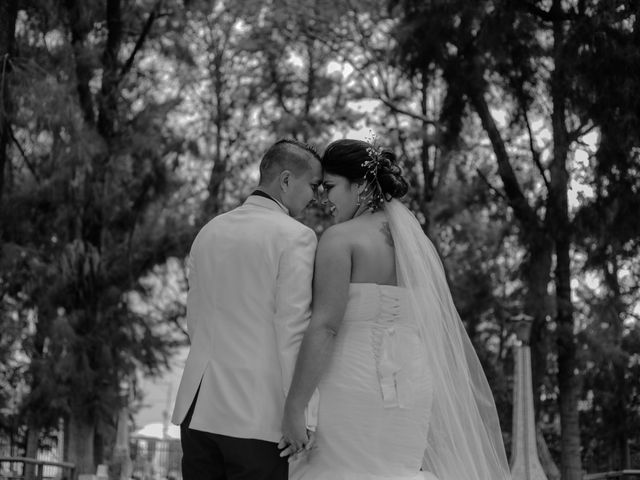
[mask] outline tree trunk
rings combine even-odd
[[[622,300],[618,275],[619,269],[616,254],[619,249],[619,245],[612,245],[611,257],[603,266],[605,282],[609,291],[610,301],[609,313],[607,320],[611,323],[611,327],[614,331],[614,344],[620,353],[620,357],[612,359],[613,377],[615,381],[614,387],[616,403],[615,409],[614,424],[610,426],[614,434],[615,454],[613,459],[615,468],[621,470],[630,468],[631,464],[630,459],[628,427],[628,413],[626,375],[628,357],[623,350],[622,343],[624,327],[621,313],[626,310]]]
[[[560,472],[552,457],[540,428],[536,428],[536,441],[538,449],[538,455],[543,469],[547,477],[547,480],[561,480]]]
[[[119,77],[119,67],[118,56],[121,44],[123,27],[122,23],[121,0],[107,0],[106,14],[107,38],[102,58],[103,75],[102,76],[102,85],[100,95],[98,121],[98,130],[107,143],[115,136],[118,116],[117,106]]]
[[[39,445],[40,430],[34,422],[30,420],[28,427],[26,444],[25,457],[35,459],[37,458],[37,453]],[[34,480],[36,477],[36,465],[32,464],[25,464],[24,469],[24,476],[25,480]]]
[[[498,165],[498,171],[503,183],[507,199],[522,229],[522,240],[527,249],[528,257],[523,267],[523,276],[527,286],[525,301],[526,313],[534,318],[531,340],[532,350],[532,376],[534,392],[534,408],[538,405],[537,394],[543,374],[546,370],[546,362],[547,352],[543,341],[547,318],[550,313],[548,287],[550,276],[554,243],[552,235],[554,230],[540,220],[536,212],[526,200],[510,162],[506,147],[484,97],[484,82],[481,74],[476,71],[474,78],[468,86],[467,93],[471,102],[474,107],[491,142]],[[546,459],[545,472],[552,477],[557,469],[549,454]],[[545,439],[540,435],[541,443],[547,452]],[[563,477],[563,480],[574,480],[575,477]]]
[[[68,421],[68,435],[67,439],[68,449],[68,461],[75,464],[76,468],[76,474],[96,474],[96,465],[94,455],[94,447],[95,425],[84,416],[72,413]]]
[[[9,91],[9,82],[11,70],[11,61],[14,53],[15,35],[15,29],[18,7],[18,0],[4,0],[0,2],[0,118],[0,205],[4,194],[5,171],[8,167],[8,150],[11,140],[11,133],[10,126],[12,110]]]
[[[84,3],[76,0],[66,0],[65,4],[68,11],[69,21],[69,26],[71,33],[71,42],[73,49],[75,61],[76,85],[78,96],[79,104],[86,122],[92,126],[95,122],[95,117],[92,93],[89,85],[92,78],[93,73],[91,53],[85,44],[86,37],[91,30],[92,26],[83,13]]]
[[[224,97],[225,81],[222,73],[223,65],[222,67],[223,50],[216,57],[215,69],[212,74],[214,80],[216,108],[214,123],[216,131],[215,134],[215,153],[208,186],[208,196],[204,204],[203,213],[204,220],[207,221],[218,214],[222,206],[223,202],[222,195],[224,191],[224,182],[227,172],[227,163],[226,158],[222,151],[222,140],[225,123],[223,119],[227,117],[226,106],[223,101]]]
[[[546,232],[536,229],[534,233],[530,233],[525,241],[528,255],[523,268],[523,277],[527,287],[525,295],[525,313],[533,318],[530,342],[532,354],[532,380],[534,396],[534,410],[539,412],[539,392],[543,376],[547,370],[547,360],[548,350],[544,340],[547,333],[547,318],[552,312],[548,290],[548,286],[551,279],[551,271],[554,242]]]
[[[208,186],[208,196],[204,204],[203,215],[205,222],[216,216],[220,211],[223,204],[222,192],[224,191],[224,182],[227,172],[227,165],[225,160],[219,158],[214,165],[211,171],[210,180]]]
[[[580,428],[578,406],[580,391],[580,384],[575,371],[577,367],[574,329],[573,308],[571,297],[571,227],[568,210],[568,190],[569,176],[566,165],[570,145],[567,132],[565,108],[566,102],[566,87],[564,83],[564,32],[562,4],[560,0],[554,0],[551,12],[554,19],[553,23],[554,45],[553,49],[554,67],[550,80],[553,105],[552,118],[553,140],[553,159],[550,166],[550,188],[548,200],[548,212],[550,224],[555,237],[556,263],[555,278],[557,311],[556,315],[558,360],[558,381],[561,428],[561,470],[563,480],[582,480]]]
[[[557,327],[558,367],[558,383],[560,406],[561,434],[561,467],[563,480],[582,480],[580,429],[578,406],[580,387],[577,375],[575,373],[576,365],[576,347],[573,329],[573,308],[570,297],[570,263],[568,242],[558,240],[557,247],[556,289],[558,308],[556,319]]]
[[[540,411],[540,389],[544,375],[547,371],[547,361],[548,351],[547,344],[544,340],[547,333],[547,318],[551,312],[549,301],[548,286],[550,278],[553,250],[553,242],[544,231],[538,230],[536,236],[530,239],[528,247],[528,258],[523,268],[523,276],[526,283],[525,305],[526,313],[533,318],[530,341],[531,351],[532,383],[534,410],[534,416]],[[541,430],[537,428],[537,442],[539,458],[548,480],[560,480],[560,472],[551,455]]]

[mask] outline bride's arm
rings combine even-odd
[[[310,323],[303,339],[297,360],[291,387],[286,400],[282,428],[284,441],[290,445],[289,451],[297,451],[308,441],[307,437],[304,410],[320,379],[330,359],[332,353],[335,337],[342,321],[348,299],[351,274],[351,247],[341,228],[331,227],[321,236],[316,254],[313,287],[312,312]]]

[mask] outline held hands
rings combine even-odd
[[[288,456],[288,461],[291,462],[298,459],[298,458],[306,453],[314,447],[315,443],[316,432],[307,429],[307,434],[309,439],[307,443],[300,449],[296,451],[291,444],[288,444],[283,437],[278,444],[278,448],[282,450],[280,453],[280,457]]]
[[[279,455],[282,457],[289,456],[290,462],[313,447],[315,436],[314,432],[307,430],[304,409],[292,408],[286,406],[282,424],[282,429],[283,435],[277,447],[282,450]]]

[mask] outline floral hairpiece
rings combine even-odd
[[[385,198],[382,192],[382,189],[378,179],[378,173],[383,160],[383,151],[381,146],[377,144],[375,134],[370,131],[370,136],[365,138],[368,144],[367,151],[369,158],[360,165],[366,169],[365,178],[369,185],[367,189],[372,188],[370,197],[367,203],[368,208],[373,212],[379,210],[383,205]]]

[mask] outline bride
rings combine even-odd
[[[324,185],[337,224],[327,229],[320,239],[316,255],[312,318],[302,343],[282,422],[284,454],[295,453],[289,478],[308,480],[438,479],[443,480],[505,480],[510,478],[494,401],[482,368],[453,304],[440,259],[412,213],[397,200],[409,189],[392,153],[364,141],[339,140],[330,144],[323,155]],[[312,442],[307,431],[308,417],[317,417],[317,431]],[[304,411],[308,404],[317,406],[314,416]]]

